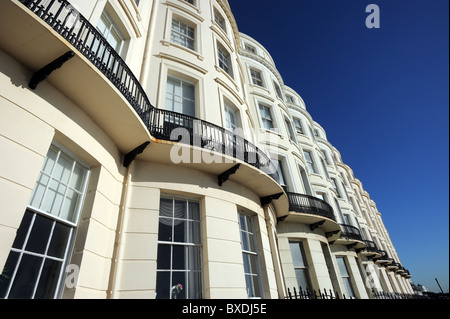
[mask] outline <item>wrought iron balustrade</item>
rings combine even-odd
[[[310,214],[317,215],[328,218],[334,221],[336,221],[334,214],[333,209],[328,203],[318,198],[308,195],[287,192],[289,203],[289,211],[293,212]]]
[[[347,299],[347,296],[343,293],[340,297],[339,292],[325,289],[316,291],[315,289],[311,290],[308,288],[306,289],[293,287],[292,292],[290,288],[286,289],[288,293],[285,299],[299,299],[320,300],[343,299]],[[354,298],[349,297],[353,300]]]
[[[365,246],[366,244],[365,250],[369,252],[378,253],[378,248],[375,242],[367,240],[364,240]]]
[[[279,182],[279,176],[276,168],[267,155],[257,147],[242,137],[214,124],[186,115],[161,109],[152,108],[150,112],[148,128],[152,136],[159,139],[169,141],[175,141],[233,157],[257,168],[273,178],[275,181]]]
[[[178,113],[157,109],[151,104],[144,90],[137,79],[122,58],[95,27],[66,0],[18,0],[25,6],[39,17],[81,53],[114,85],[130,104],[147,127],[151,135],[156,138],[169,141],[174,130],[178,128],[184,128],[183,133],[175,139],[180,142],[207,149],[239,159],[259,169],[279,183],[279,178],[276,168],[266,154],[247,140],[211,123]]]
[[[59,34],[88,59],[121,93],[132,106],[144,123],[148,123],[148,114],[152,106],[145,92],[137,79],[127,65],[120,56],[97,29],[66,0],[20,0],[20,2],[44,21],[55,31]]]
[[[363,241],[360,231],[357,227],[350,225],[344,224],[340,224],[341,230],[341,238],[346,238],[356,240]]]

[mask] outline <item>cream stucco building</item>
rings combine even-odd
[[[261,298],[270,299],[285,298],[292,289],[329,291],[354,298],[369,299],[376,292],[412,294],[409,272],[402,266],[375,204],[349,166],[342,161],[340,152],[327,140],[326,131],[311,117],[301,96],[285,84],[269,52],[251,37],[240,33],[227,0],[5,0],[0,2],[0,148],[2,152],[0,170],[0,196],[3,209],[0,213],[0,298]]]

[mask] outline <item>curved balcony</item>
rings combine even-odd
[[[412,277],[409,271],[410,270],[405,269],[404,273],[401,275],[406,278],[411,278]]]
[[[358,228],[351,225],[343,224],[339,224],[341,228],[341,234],[337,241],[336,242],[337,244],[346,245],[349,249],[354,248],[358,250],[367,246],[366,245],[363,240],[359,229]]]
[[[318,198],[309,195],[287,192],[289,203],[289,213],[278,220],[283,220],[287,219],[291,222],[297,222],[310,225],[312,231],[319,227],[325,232],[325,234],[329,241],[334,241],[339,237],[340,231],[340,227],[336,221],[332,207],[326,202]]]
[[[360,248],[357,252],[364,256],[365,256],[368,258],[376,258],[381,256],[381,255],[375,242],[367,240],[363,240],[365,246],[364,248]]]
[[[399,269],[400,265],[398,262],[397,264],[393,258],[389,258],[393,261],[391,263],[386,265],[386,267],[387,269],[395,272]]]
[[[399,263],[397,263],[398,269],[396,271],[397,274],[403,274],[405,272],[405,268]]]
[[[278,183],[279,179],[277,171],[267,155],[250,142],[218,126],[199,119],[155,108],[150,102],[143,88],[128,66],[97,29],[66,0],[9,0],[0,2],[0,48],[32,70],[38,70],[31,79],[29,87],[34,90],[45,79],[70,99],[92,118],[95,123],[112,139],[122,153],[127,154],[138,146],[151,142],[140,156],[146,160],[152,160],[166,164],[171,161],[172,146],[179,145],[188,151],[191,159],[194,151],[199,151],[199,161],[180,162],[179,165],[200,170],[218,176],[219,185],[230,179],[242,184],[251,189],[259,196],[263,205],[272,202],[279,214],[284,214],[288,209],[288,201],[282,188]],[[180,135],[173,137],[172,132],[177,128],[184,132]]]
[[[376,264],[387,266],[387,265],[392,263],[393,261],[393,259],[388,256],[387,252],[383,250],[379,250],[380,257],[379,257],[375,259],[374,260]]]

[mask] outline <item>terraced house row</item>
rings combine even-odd
[[[0,5],[0,196],[3,208],[0,214],[0,298],[265,298],[286,298],[290,291],[327,291],[342,297],[368,299],[379,293],[412,294],[409,272],[402,265],[375,204],[349,166],[344,163],[338,150],[328,141],[325,130],[311,117],[300,95],[285,84],[268,51],[250,36],[240,33],[227,0],[1,0]]]

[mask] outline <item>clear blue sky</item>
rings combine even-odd
[[[402,263],[412,274],[414,282],[423,284],[433,291],[440,292],[435,280],[436,276],[445,292],[449,290],[449,17],[449,0],[280,0],[229,0],[240,31],[256,39],[270,52],[286,84],[296,90],[304,99],[310,114],[326,131],[330,142],[340,151],[345,163],[349,165],[376,203]],[[372,3],[380,6],[381,24],[379,29],[366,29],[366,6]]]

